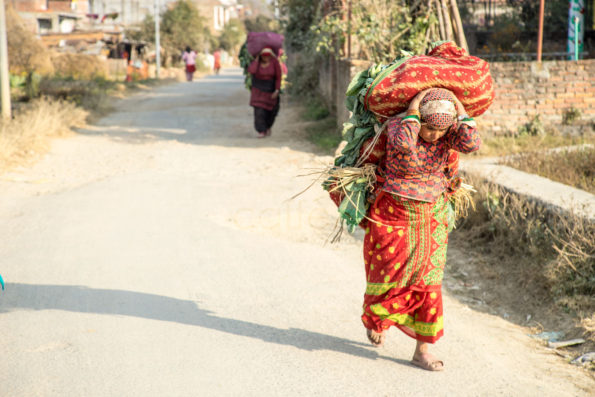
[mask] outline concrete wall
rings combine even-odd
[[[371,63],[367,61],[355,60],[335,60],[331,58],[323,64],[319,73],[319,91],[331,113],[336,116],[338,125],[341,125],[349,119],[351,113],[346,108],[344,103],[345,99],[345,93],[352,78],[360,71],[369,67]]]
[[[582,114],[581,120],[590,128],[588,124],[595,121],[595,59],[575,61],[549,61],[539,64],[535,62],[496,62],[489,64],[496,89],[496,100],[486,113],[477,119],[482,130],[498,134],[502,134],[512,131],[517,131],[519,126],[529,121],[538,113],[545,124],[560,124],[564,113],[571,108],[579,109]],[[320,93],[337,119],[339,126],[349,118],[349,113],[344,104],[346,88],[354,75],[359,71],[370,66],[369,62],[350,60],[329,60],[321,69],[319,76]]]

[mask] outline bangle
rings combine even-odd
[[[420,114],[419,110],[415,109],[408,109],[406,114],[408,115],[406,116],[418,116],[416,117],[420,118]]]

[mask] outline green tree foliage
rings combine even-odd
[[[245,29],[249,32],[261,32],[272,31],[276,32],[280,29],[278,22],[264,15],[259,15],[254,18],[249,18],[244,20]]]
[[[137,26],[133,28],[126,30],[125,34],[128,39],[135,41],[144,41],[150,43],[155,43],[155,22],[153,16],[149,13],[142,22]]]
[[[283,29],[285,33],[285,47],[293,51],[301,51],[307,48],[314,38],[311,27],[317,24],[320,19],[319,12],[320,0],[279,0],[280,9],[285,18],[282,21]]]
[[[219,47],[227,51],[236,52],[238,48],[245,40],[246,36],[246,32],[244,26],[240,20],[236,19],[231,19],[225,26],[219,38]]]
[[[163,13],[161,23],[161,40],[164,47],[173,52],[178,52],[183,50],[186,46],[190,46],[195,50],[201,51],[208,50],[210,32],[209,32],[204,19],[200,14],[193,2],[188,0],[178,0],[174,5]]]
[[[430,35],[428,29],[437,22],[433,10],[428,7],[428,2],[401,0],[361,0],[351,3],[351,19],[347,18],[347,10],[342,2],[327,2],[300,0],[283,0],[280,7],[286,17],[284,25],[287,45],[293,49],[302,50],[312,44],[317,52],[333,54],[337,57],[345,56],[346,33],[351,32],[353,57],[371,60],[377,62],[391,62],[403,50],[419,53],[423,51],[434,37]]]
[[[426,34],[431,24],[435,24],[436,20],[431,9],[420,2],[410,5],[411,1],[403,0],[363,0],[352,3],[352,20],[345,19],[345,11],[342,7],[328,14],[313,28],[319,38],[317,45],[319,50],[323,50],[340,55],[345,55],[339,53],[345,42],[345,32],[351,32],[355,50],[356,57],[380,62],[391,62],[399,53],[401,49],[417,53],[423,52],[429,43],[430,37]]]
[[[209,31],[204,18],[200,14],[193,2],[188,0],[179,0],[161,14],[160,29],[160,36],[162,51],[164,52],[163,63],[165,64],[175,58],[188,46],[198,52],[206,51],[217,45]],[[128,30],[126,33],[128,38],[152,43],[155,39],[155,31],[154,20],[151,15],[147,15],[144,21],[135,29]]]
[[[544,38],[553,40],[560,39],[565,40],[567,35],[568,23],[568,16],[569,0],[547,0],[544,5]],[[529,0],[509,0],[515,8],[514,13],[518,14],[519,18],[522,22],[522,27],[524,32],[529,33],[537,32],[538,28],[539,8],[539,1]]]
[[[482,48],[477,48],[478,52],[536,52],[539,10],[539,0],[507,0],[507,11],[494,16],[492,21],[481,22],[477,21],[476,13],[481,13],[484,9],[482,4],[468,0],[460,3],[462,17],[464,25],[474,30],[487,33],[485,43]],[[549,42],[550,51],[554,48],[561,51],[565,51],[568,23],[568,12],[569,0],[549,0],[545,2],[544,15],[544,40]]]

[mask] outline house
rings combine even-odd
[[[39,35],[54,33],[65,34],[73,32],[80,20],[85,19],[85,15],[88,11],[89,2],[86,0],[13,0],[9,2],[19,14],[31,31]]]
[[[219,33],[230,20],[230,19],[239,18],[241,14],[243,7],[237,0],[194,0],[194,3],[197,7],[202,17],[206,18],[208,26],[212,33]]]

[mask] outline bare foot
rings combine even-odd
[[[433,355],[426,352],[422,353],[420,352],[416,352],[413,357],[412,364],[419,367],[429,371],[442,371],[444,368],[444,363]]]
[[[383,332],[379,333],[369,329],[367,331],[367,336],[372,345],[376,347],[380,347],[384,344],[385,338],[385,333]]]

